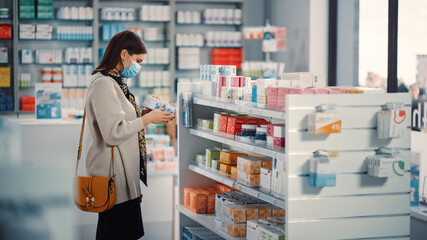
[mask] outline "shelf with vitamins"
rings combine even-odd
[[[22,62],[18,64],[23,65],[29,65],[27,66],[36,65],[47,66],[64,65],[93,65],[93,63],[22,63]]]
[[[193,212],[181,205],[175,206],[178,211],[190,218],[194,220],[203,226],[216,233],[225,239],[230,240],[243,240],[246,238],[244,237],[234,237],[223,231],[221,228],[220,222],[216,222],[213,214],[197,214]]]
[[[159,40],[147,40],[143,39],[144,42],[147,43],[169,43],[170,41],[169,39]],[[103,43],[107,43],[111,40],[101,40],[99,41]]]
[[[51,41],[68,42],[91,42],[94,40],[92,39],[57,39],[51,38],[53,39],[19,39],[19,41],[38,42],[46,42]]]
[[[231,138],[231,135],[224,133],[215,133],[212,131],[203,130],[195,129],[189,129],[190,133],[196,136],[200,137],[221,143],[229,145],[233,147],[240,148],[240,149],[256,153],[271,157],[274,157],[282,159],[286,159],[285,148],[277,148],[263,146],[247,143],[237,140]]]
[[[165,89],[167,88],[171,88],[171,86],[129,86],[129,88],[136,89],[150,89],[161,88]]]
[[[31,22],[38,21],[42,22],[43,21],[55,21],[72,22],[80,22],[84,23],[88,22],[92,22],[95,20],[91,19],[61,19],[57,18],[49,19],[39,19],[35,18],[31,19],[26,19],[20,18],[19,21],[26,21]]]
[[[193,100],[194,104],[207,106],[212,107],[225,109],[238,112],[240,113],[257,115],[266,118],[271,118],[285,120],[286,113],[284,111],[280,111],[272,110],[264,108],[258,108],[256,103],[240,101],[236,101],[235,103],[222,101],[218,99],[210,99],[206,97],[199,96],[195,96]]]
[[[204,166],[197,165],[196,163],[191,163],[193,164],[189,164],[188,169],[192,171],[200,174],[204,176],[238,190],[252,196],[265,201],[281,208],[285,208],[285,201],[274,197],[269,194],[263,192],[258,189],[260,188],[252,188],[237,182],[233,178],[229,177],[217,170]]]

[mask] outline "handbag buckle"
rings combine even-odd
[[[89,208],[93,208],[95,199],[94,197],[86,197],[86,206]]]

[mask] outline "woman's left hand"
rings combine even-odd
[[[152,111],[152,110],[148,108],[145,108],[141,110],[141,114],[142,116]]]

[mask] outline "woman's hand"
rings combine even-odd
[[[165,110],[165,107],[164,106],[163,108],[151,111],[143,116],[142,117],[143,123],[144,121],[144,125],[147,125],[151,123],[158,124],[165,124],[174,119],[176,117],[174,116],[167,116],[171,114],[171,112],[166,112],[162,111]]]

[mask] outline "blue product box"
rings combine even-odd
[[[106,24],[104,25],[103,25],[101,29],[101,33],[102,37],[101,37],[103,41],[109,41],[110,39],[110,25]]]
[[[257,103],[257,85],[255,84],[253,85],[252,86],[252,102]]]

